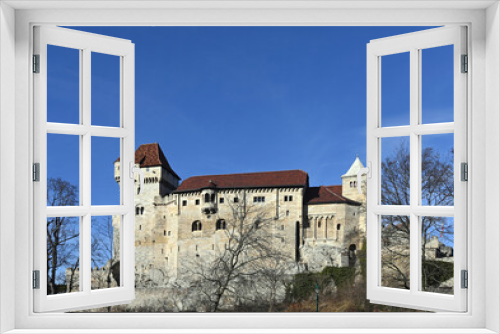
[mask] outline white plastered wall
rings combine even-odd
[[[15,94],[14,76],[15,64],[15,11],[9,6],[0,2],[0,274],[0,332],[14,328],[14,301],[15,282],[14,277],[15,270],[12,252],[14,246],[15,218],[14,201],[15,181],[16,177],[14,164],[15,158],[14,151],[15,106],[14,102]]]
[[[485,159],[486,191],[485,211],[487,210],[486,218],[488,222],[486,226],[486,242],[489,252],[485,258],[487,264],[485,277],[488,288],[486,295],[486,304],[490,306],[486,308],[486,327],[500,333],[500,287],[498,283],[498,277],[500,277],[500,245],[499,241],[500,233],[500,175],[499,171],[500,161],[500,62],[500,8],[498,3],[488,7],[486,15],[486,100],[486,127]]]

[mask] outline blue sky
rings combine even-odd
[[[136,44],[136,144],[159,142],[173,169],[184,179],[196,175],[299,169],[309,172],[311,185],[338,184],[358,153],[364,164],[366,159],[366,44],[371,40],[421,30],[428,27],[79,27],[74,29],[127,39]],[[51,47],[48,62],[49,72],[48,121],[78,123],[78,51]],[[443,61],[451,46],[425,51],[423,55],[423,122],[453,121],[452,92],[453,74]],[[92,54],[92,123],[96,125],[118,125],[118,58],[113,56]],[[383,79],[383,125],[401,125],[408,122],[409,87],[408,58],[405,54],[385,57],[382,62]],[[93,140],[92,165],[92,204],[118,204],[117,187],[113,177],[113,162],[118,156],[118,140],[97,138]],[[48,176],[59,176],[78,185],[78,139],[62,135],[49,135]],[[426,143],[444,148],[444,144],[428,139]]]

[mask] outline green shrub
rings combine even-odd
[[[425,287],[437,287],[442,283],[453,277],[454,273],[454,264],[449,262],[436,261],[428,260],[423,260],[423,275],[422,279]]]
[[[338,288],[345,286],[346,284],[351,285],[354,283],[355,275],[355,267],[326,267],[322,270],[321,274],[323,277],[327,277],[333,280],[333,281]]]
[[[354,283],[355,273],[355,268],[351,267],[326,267],[319,273],[303,273],[294,275],[293,280],[287,288],[287,299],[292,301],[303,300],[315,296],[315,288],[318,283],[321,289],[333,283],[338,287],[341,288],[346,285],[350,285]]]

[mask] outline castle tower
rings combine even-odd
[[[142,194],[138,196],[139,186],[138,178],[136,179],[135,186],[136,193],[135,200],[137,205],[137,201],[147,200],[151,201],[154,197],[159,195],[163,197],[169,194],[177,188],[179,184],[180,178],[173,170],[160,147],[158,143],[153,143],[149,144],[144,144],[139,146],[135,153],[135,166],[141,168],[144,173],[144,189]],[[120,172],[120,162],[118,158],[115,162],[114,174],[115,172],[115,179],[119,184]]]
[[[355,160],[347,172],[342,177],[342,195],[350,199],[361,203],[362,204],[357,210],[357,222],[359,230],[361,236],[365,236],[366,234],[366,174],[361,176],[361,187],[362,193],[360,194],[358,190],[357,183],[357,173],[364,167],[358,155]],[[361,249],[363,238],[359,238],[357,242],[357,249]]]
[[[362,175],[362,194],[359,193],[357,186],[357,173],[364,167],[358,156],[357,156],[355,160],[349,169],[346,174],[342,175],[342,196],[349,198],[349,199],[363,203],[366,202],[366,175]]]
[[[158,143],[150,143],[139,146],[135,153],[135,166],[141,168],[144,174],[144,188],[142,194],[139,195],[139,178],[136,174],[135,183],[135,245],[136,273],[140,276],[151,276],[156,274],[153,271],[153,263],[161,262],[161,266],[165,266],[165,259],[162,254],[164,248],[161,244],[157,244],[158,239],[162,239],[166,234],[167,226],[166,217],[163,211],[163,202],[167,195],[176,190],[179,185],[180,177],[174,172],[160,147]],[[119,231],[120,221],[118,216],[113,216],[114,240],[115,245],[119,245]],[[115,161],[114,168],[115,180],[120,184],[120,163],[119,159]]]

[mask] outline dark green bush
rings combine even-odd
[[[454,273],[454,264],[449,262],[436,261],[428,260],[424,260],[423,263],[423,283],[425,287],[437,287],[442,283],[453,277]]]
[[[343,288],[346,284],[350,285],[354,282],[355,274],[355,268],[351,267],[326,267],[319,273],[306,273],[296,274],[287,289],[287,299],[292,301],[303,300],[315,296],[315,292],[314,290],[317,283],[322,288],[324,288],[335,283],[336,287]]]
[[[350,285],[354,283],[355,275],[355,267],[326,267],[322,270],[321,274],[323,277],[327,277],[332,279],[335,284],[339,289],[348,284]]]

